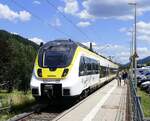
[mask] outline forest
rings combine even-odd
[[[0,30],[0,88],[8,90],[8,92],[10,92],[14,89],[18,89],[16,90],[27,92],[30,88],[30,80],[32,73],[34,63],[35,59],[39,46],[35,43],[29,40],[18,35],[13,34],[3,30]]]

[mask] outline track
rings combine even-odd
[[[65,108],[64,110],[61,106],[61,108],[57,106],[49,106],[45,108],[40,110],[41,111],[36,112],[38,111],[35,111],[26,117],[24,117],[21,119],[18,120],[20,121],[50,121],[56,117],[62,112],[65,110]]]
[[[24,113],[14,117],[13,118],[8,120],[9,121],[51,121],[59,115],[65,111],[69,110],[72,107],[80,101],[78,100],[73,100],[71,101],[69,103],[69,100],[66,104],[66,102],[59,104],[61,103],[53,104],[46,105],[44,104],[38,104],[32,107],[32,111]]]
[[[72,101],[66,103],[66,102],[63,104],[58,104],[44,105],[40,105],[42,104],[34,106],[33,111],[26,113],[20,115],[15,117],[14,118],[9,120],[10,121],[51,121],[57,117],[61,114],[67,113],[74,109],[74,108],[78,106],[86,100],[86,98],[85,97],[82,97],[78,98],[76,100],[72,100]]]
[[[92,94],[93,94],[94,91],[97,91],[95,90],[93,91],[91,92],[93,93],[87,94],[85,97],[84,93],[80,98],[79,96],[78,100],[73,100],[73,101],[62,104],[56,103],[58,104],[43,105],[39,104],[41,105],[36,105],[33,109],[33,111],[26,113],[19,115],[21,116],[17,116],[13,119],[9,120],[10,121],[51,121],[57,117],[59,117],[60,114],[65,114],[69,112],[80,105],[82,103],[86,100],[86,97]],[[110,82],[110,81],[104,84],[102,85],[104,86]]]

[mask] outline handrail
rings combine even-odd
[[[132,118],[132,121],[150,121],[150,118],[145,117],[143,111],[141,104],[140,97],[137,95],[136,90],[134,87],[133,80],[130,80],[129,82],[129,86],[128,86],[130,89],[129,88],[130,92],[129,93],[131,94],[129,94],[131,98],[131,108],[130,106],[132,113],[130,114]]]

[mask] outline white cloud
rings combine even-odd
[[[132,15],[133,13],[132,12],[134,8],[132,7],[134,6],[129,6],[128,4],[129,2],[133,2],[135,1],[123,0],[86,0],[88,1],[84,1],[83,4],[84,8],[88,13],[89,14],[96,17],[97,18],[102,18],[109,19],[113,18],[115,19],[126,20],[133,19],[133,15]],[[136,2],[138,3],[138,7],[137,11],[138,15],[143,15],[144,12],[150,11],[150,1],[148,0],[137,0]]]
[[[40,5],[41,3],[41,2],[36,0],[32,2],[34,3],[32,4],[35,4]]]
[[[39,38],[35,37],[28,39],[38,44],[39,46],[41,42],[45,43],[45,41]]]
[[[142,34],[146,34],[150,35],[150,21],[149,23],[143,22],[145,21],[141,21],[137,23],[137,28],[139,33]]]
[[[24,10],[22,11],[16,12],[12,10],[6,5],[4,5],[0,3],[0,19],[5,19],[10,21],[14,21],[18,19],[21,21],[26,21],[30,20],[31,16],[32,15],[28,12]]]
[[[29,12],[25,11],[20,11],[19,13],[19,17],[21,21],[29,21],[31,17],[31,14]]]
[[[137,37],[138,41],[145,42],[149,43],[150,45],[150,22],[147,22],[147,23],[143,21],[139,21],[138,23],[137,21]],[[129,29],[125,27],[121,28],[120,27],[119,31],[126,34],[126,35],[130,35],[131,37],[131,31],[130,33],[131,29],[130,27]]]
[[[127,32],[127,28],[125,27],[121,28],[120,27],[119,32]]]
[[[113,55],[115,61],[118,61],[116,62],[124,64],[128,62],[129,62],[130,53],[130,49],[128,47],[120,45],[115,44],[111,44],[110,47],[107,48],[105,53],[108,55],[111,55],[109,56]]]
[[[130,20],[134,18],[133,15],[123,15],[125,16],[120,16],[116,17],[116,19],[125,20]]]
[[[79,16],[81,19],[94,19],[95,17],[91,15],[86,11],[88,10],[83,10],[75,15]]]
[[[74,15],[79,9],[78,2],[75,0],[64,0],[65,3],[64,12],[70,14]]]
[[[10,32],[10,33],[15,35],[19,35],[19,33],[15,32]]]
[[[130,2],[134,2],[134,0],[99,0],[84,0],[81,5],[81,6],[78,5],[78,1],[76,0],[63,0],[65,4],[65,6],[63,7],[59,7],[60,10],[63,11],[68,14],[71,14],[80,18],[81,19],[112,19],[125,20],[129,20],[133,19],[133,13],[134,7],[127,4]],[[137,15],[143,15],[144,12],[150,11],[150,1],[148,0],[136,0],[136,1],[138,4]]]
[[[137,46],[137,51],[139,58],[140,59],[145,57],[150,56],[150,50],[149,52],[150,46],[150,22],[139,21],[138,23],[137,21],[137,42],[138,48]],[[121,28],[119,31],[121,32],[129,35],[129,31],[128,30],[130,29],[126,28]],[[130,34],[131,36],[131,33]]]
[[[82,27],[86,27],[91,25],[91,23],[87,21],[85,22],[82,21],[78,23],[77,26]]]
[[[149,44],[150,44],[150,22],[147,22],[147,23],[143,21],[141,21],[137,23],[137,31],[138,35],[137,33],[137,38],[139,41],[146,42]]]
[[[132,36],[133,28],[129,28],[123,27],[119,29],[119,32],[126,34],[128,36]]]
[[[130,53],[130,49],[122,45],[114,44],[110,44],[100,45],[94,42],[92,42],[93,48],[93,50],[100,54],[101,55],[105,56],[106,57],[112,57],[112,60],[119,63],[124,64],[128,63],[129,61]],[[84,42],[81,44],[83,44],[88,47],[90,46],[90,42]]]
[[[138,40],[143,41],[150,43],[150,35],[139,35],[137,38]]]
[[[140,55],[140,58],[144,58],[145,57],[150,56],[150,52],[148,48],[146,47],[139,47],[138,49],[137,47],[138,55]]]
[[[60,27],[61,26],[61,22],[59,18],[57,18],[50,24],[55,27]]]
[[[0,18],[2,19],[6,19],[11,21],[12,20],[18,17],[18,14],[15,12],[11,10],[10,9],[7,5],[4,5],[0,3]]]
[[[60,6],[56,8],[61,12],[65,11],[64,10],[64,8]]]
[[[88,14],[94,16],[96,18],[107,19],[111,19],[113,18],[125,20],[129,18],[130,18],[130,10],[128,6],[128,1],[126,0],[103,0],[105,1],[99,0],[96,1],[90,0],[86,1],[83,2],[84,10],[86,10]]]

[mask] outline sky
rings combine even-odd
[[[133,27],[134,25],[134,6],[127,3],[137,3],[137,50],[139,59],[150,56],[150,0],[0,0],[0,29],[8,31],[14,34],[17,34],[29,39],[37,43],[51,41],[57,39],[67,39],[71,38],[72,40],[80,42],[88,46],[92,41],[94,50],[100,54],[107,57],[111,57],[113,61],[124,64],[129,61]]]

